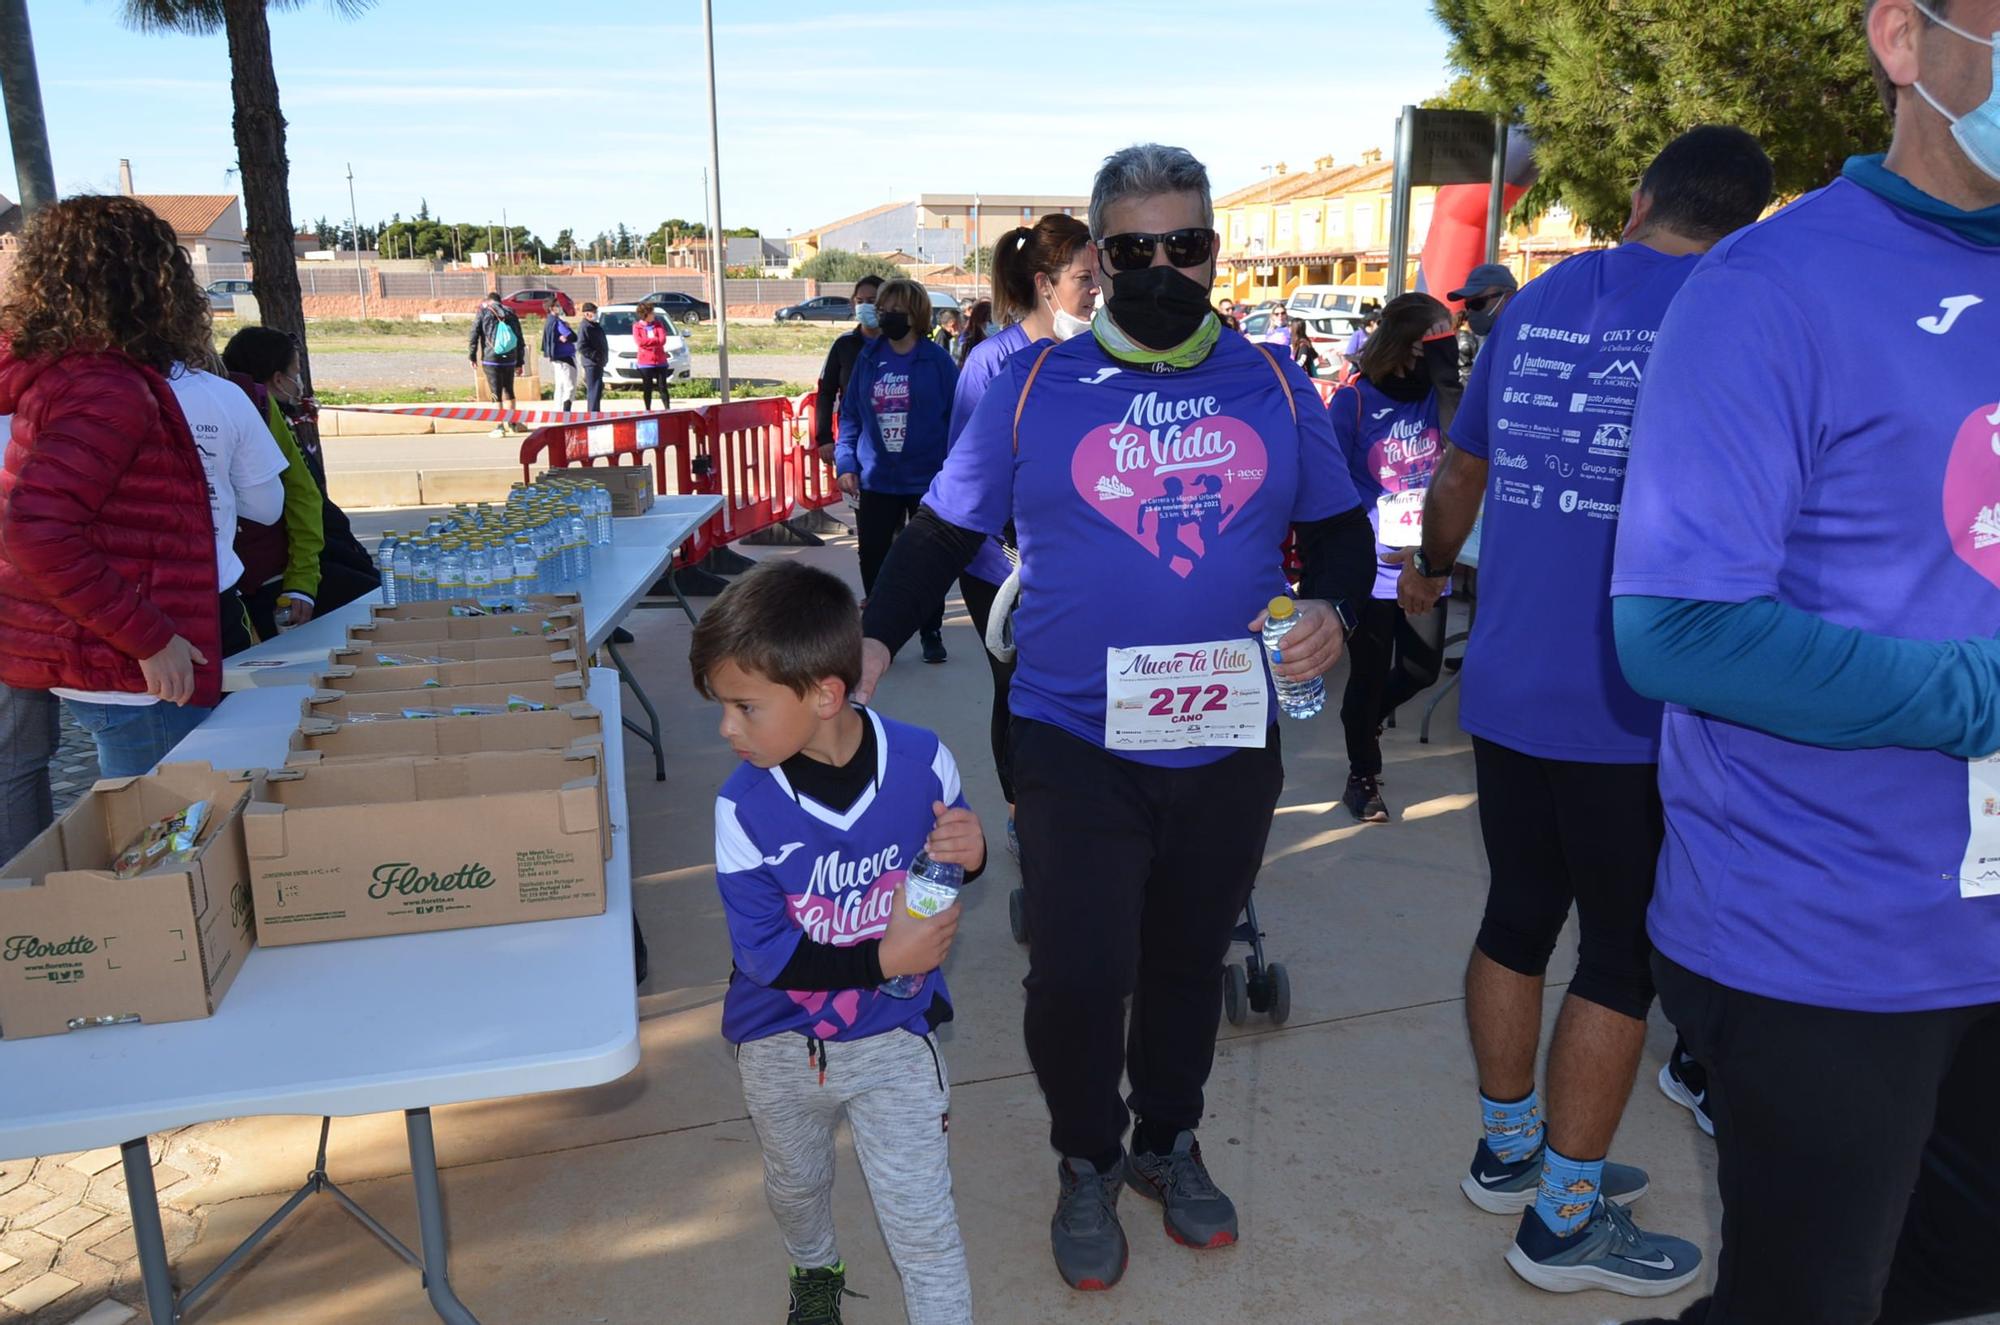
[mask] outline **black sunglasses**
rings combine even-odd
[[[1169,262],[1176,267],[1195,267],[1207,262],[1213,255],[1217,239],[1216,231],[1206,227],[1190,227],[1162,233],[1127,232],[1104,237],[1095,244],[1115,272],[1136,272],[1153,264],[1155,251],[1163,245]]]
[[[1497,300],[1502,296],[1494,294],[1469,297],[1462,301],[1462,307],[1468,312],[1482,312],[1490,304]]]

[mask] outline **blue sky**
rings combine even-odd
[[[716,0],[724,221],[779,235],[917,192],[1083,193],[1105,152],[1136,139],[1182,143],[1207,161],[1218,194],[1254,181],[1276,160],[1300,169],[1327,152],[1352,161],[1366,146],[1388,146],[1396,109],[1445,85],[1444,36],[1423,0],[1263,0],[1243,7],[1186,0],[970,0],[868,4]],[[644,230],[671,216],[699,219],[708,146],[698,1],[384,0],[356,21],[337,20],[320,4],[272,15],[274,58],[289,130],[294,219],[347,215],[347,162],[364,222],[413,213],[422,197],[445,219],[523,223],[549,240],[566,224],[584,237],[622,221]],[[139,36],[121,25],[117,0],[28,0],[60,191],[115,191],[119,157],[131,158],[139,192],[235,192],[227,55],[223,38]],[[0,192],[15,196],[11,156]]]

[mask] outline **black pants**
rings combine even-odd
[[[496,405],[504,401],[511,405],[515,403],[514,382],[517,368],[513,365],[487,363],[482,366]]]
[[[1654,961],[1663,1007],[1708,1073],[1708,1109],[1715,1123],[1723,1223],[1716,1282],[1706,1325],[1898,1325],[1964,1319],[2000,1306],[2000,1089],[2000,1005],[1911,1013],[1862,1013],[1785,1002],[1724,987],[1656,954]],[[1867,970],[1856,968],[1855,981],[1865,987]]]
[[[250,618],[241,595],[234,588],[221,592],[219,606],[223,657],[233,656],[258,642],[258,637],[253,633]]]
[[[1025,1014],[1025,1042],[1051,1115],[1051,1143],[1061,1155],[1100,1159],[1121,1146],[1130,1114],[1119,1095],[1121,1075],[1130,1075],[1130,1109],[1162,1136],[1200,1125],[1221,1009],[1221,971],[1233,927],[1256,879],[1284,776],[1275,726],[1264,749],[1241,749],[1205,766],[1172,769],[1132,762],[1049,724],[1016,718],[1013,725],[1013,769],[1030,941]]]
[[[586,409],[590,412],[599,412],[601,405],[605,370],[603,364],[580,364],[580,371],[586,393]]]
[[[669,389],[671,369],[668,365],[639,367],[637,371],[641,384],[643,405],[646,410],[651,410],[653,397],[656,389],[660,397],[662,407],[666,408],[670,400]]]
[[[998,778],[1005,800],[1012,805],[1016,800],[1009,759],[1009,731],[1011,720],[1009,694],[1015,666],[1013,662],[1002,662],[984,647],[991,609],[1000,587],[969,575],[962,575],[958,581],[961,593],[979,638],[981,652],[988,662],[992,677],[993,691],[991,707],[990,742]]]
[[[1644,1019],[1654,997],[1646,919],[1665,827],[1655,765],[1587,763],[1539,758],[1475,737],[1473,743],[1482,835],[1490,864],[1489,894],[1475,946],[1495,963],[1523,975],[1542,976],[1574,902],[1579,925],[1579,963],[1568,993],[1626,1016]]]
[[[863,489],[856,504],[856,532],[864,597],[871,593],[880,570],[898,533],[920,508],[923,496],[873,492]],[[921,629],[926,637],[941,632],[943,604],[940,600],[936,610]]]
[[[1447,607],[1442,599],[1432,611],[1416,617],[1405,615],[1393,600],[1370,599],[1362,608],[1358,627],[1347,642],[1350,671],[1341,711],[1351,774],[1377,776],[1383,771],[1378,729],[1397,708],[1436,682],[1441,669]]]

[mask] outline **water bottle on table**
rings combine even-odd
[[[1289,681],[1278,677],[1273,673],[1279,704],[1286,716],[1295,719],[1308,719],[1318,714],[1325,706],[1325,689],[1323,679],[1318,676],[1306,681]],[[1274,662],[1281,648],[1281,641],[1299,622],[1294,601],[1284,595],[1270,600],[1261,641]]]
[[[956,904],[958,894],[964,883],[964,868],[958,864],[934,861],[926,851],[921,851],[908,870],[904,885],[905,909],[915,918],[928,919]],[[880,992],[901,999],[915,998],[927,977],[928,972],[900,975],[886,980],[878,987]]]
[[[399,540],[392,530],[383,534],[377,543],[373,559],[379,575],[384,605],[395,606],[399,602],[394,567]]]

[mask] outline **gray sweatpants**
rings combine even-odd
[[[969,1277],[952,1194],[948,1149],[948,1080],[934,1038],[894,1030],[876,1037],[827,1044],[823,1085],[820,1064],[809,1057],[810,1042],[800,1034],[780,1034],[740,1045],[737,1057],[745,1098],[764,1151],[766,1197],[783,1234],[793,1264],[805,1270],[838,1263],[832,1206],[836,1122],[844,1109],[882,1233],[903,1284],[905,1311],[910,1325],[967,1325],[972,1319]]]

